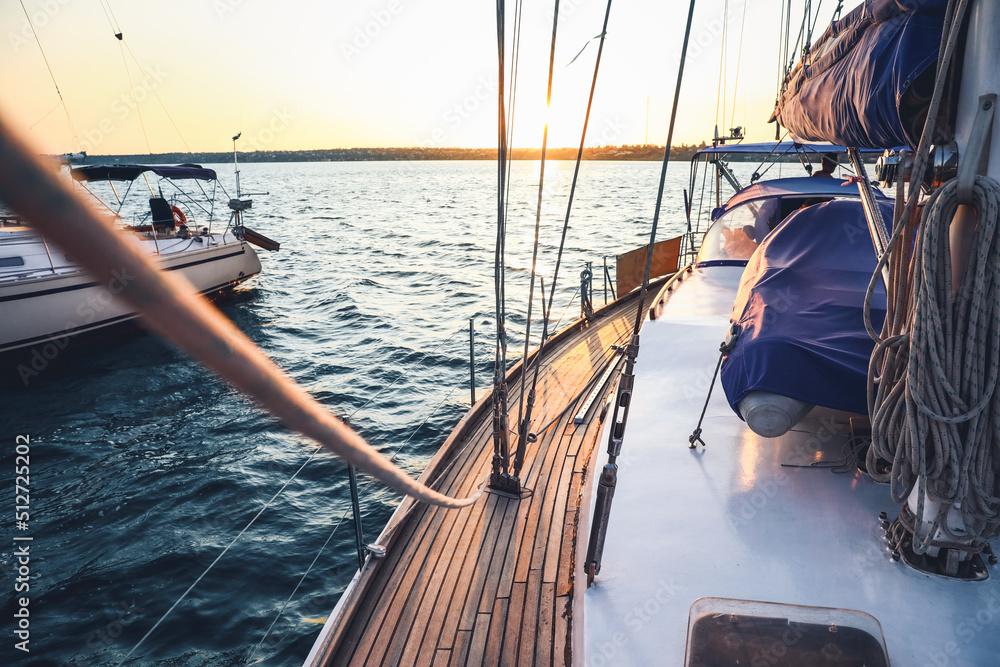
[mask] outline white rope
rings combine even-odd
[[[904,502],[915,486],[919,486],[914,551],[923,553],[940,530],[951,539],[981,544],[1000,537],[1000,488],[996,465],[1000,465],[1000,392],[996,391],[1000,370],[1000,241],[997,236],[1000,213],[1000,183],[983,176],[977,177],[973,198],[978,220],[968,266],[957,290],[953,290],[950,227],[958,208],[957,179],[940,188],[925,205],[908,280],[898,274],[889,289],[889,304],[895,304],[901,290],[908,288],[909,313],[902,327],[887,326],[878,340],[870,375],[879,359],[883,360],[877,390],[870,394],[873,440],[867,466],[875,478],[890,482],[893,500]],[[954,509],[963,518],[965,533],[959,537],[950,530],[945,517]],[[924,520],[924,497],[942,505],[933,521]],[[892,472],[880,476],[875,466],[877,457],[892,462]],[[897,310],[890,306],[887,319]]]

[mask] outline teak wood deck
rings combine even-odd
[[[522,474],[522,496],[518,499],[487,491],[473,506],[449,511],[404,500],[377,542],[388,550],[381,560],[370,555],[336,611],[313,663],[325,665],[571,665],[574,581],[578,517],[587,469],[607,408],[609,395],[624,359],[611,345],[627,343],[635,320],[638,292],[598,310],[590,323],[579,321],[550,340],[541,363],[532,428],[539,437],[527,449]],[[489,475],[492,457],[491,392],[487,392],[461,421],[420,478],[443,493],[466,497],[482,485]],[[521,372],[520,363],[507,374],[512,427],[516,421]],[[573,420],[595,387],[599,394],[579,425]],[[645,299],[647,308],[657,297],[665,279],[652,283]],[[598,387],[609,365],[617,370]]]

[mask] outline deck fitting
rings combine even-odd
[[[519,477],[506,473],[492,473],[490,479],[489,486],[490,490],[509,495],[519,499],[521,492],[521,486]]]

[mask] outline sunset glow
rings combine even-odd
[[[115,23],[98,2],[77,3],[66,0],[25,0],[31,26],[17,2],[0,7],[0,23],[6,27],[0,71],[5,91],[0,111],[46,150],[59,153],[83,149],[95,154],[228,150],[231,136],[242,130],[244,151],[370,146],[494,146],[496,142],[496,93],[498,84],[494,3],[451,0],[368,0],[352,4],[300,0],[279,4],[254,0],[140,0],[110,4],[125,41],[114,38]],[[638,144],[664,143],[683,28],[682,3],[643,2],[613,6],[587,145]],[[779,0],[760,0],[748,4],[743,50],[759,53],[758,66],[742,68],[737,90],[735,66],[744,4],[730,1],[728,24],[722,21],[723,0],[701,2],[694,21],[676,143],[694,143],[711,138],[715,122],[723,28],[728,26],[727,117],[747,128],[749,140],[773,139],[773,126],[766,125],[776,86]],[[549,146],[578,145],[605,5],[597,0],[577,0],[561,4]],[[515,118],[515,146],[541,146],[552,10],[546,3],[524,6]],[[69,111],[75,139],[30,27],[34,27]],[[723,132],[731,123],[719,120]]]

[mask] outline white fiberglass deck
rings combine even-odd
[[[697,598],[717,597],[858,610],[873,615],[881,625],[893,667],[1000,666],[1000,567],[991,567],[988,582],[968,583],[930,577],[891,559],[877,514],[899,515],[888,488],[856,470],[837,475],[828,468],[796,467],[817,460],[839,461],[848,431],[847,414],[815,409],[794,431],[774,440],[755,436],[731,410],[717,382],[702,430],[707,447],[689,450],[688,437],[695,428],[716,363],[742,268],[714,267],[693,273],[673,291],[659,319],[644,323],[633,400],[625,437],[601,572],[585,596],[583,652],[585,665],[683,665],[689,610]],[[603,435],[590,468],[597,471],[607,460]],[[775,664],[768,655],[751,664]]]

